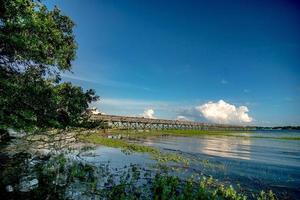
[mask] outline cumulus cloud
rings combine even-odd
[[[248,115],[249,109],[245,106],[241,106],[237,107],[222,100],[217,101],[219,102],[213,102],[211,101],[202,105],[196,107],[196,110],[200,112],[205,118],[213,122],[220,123],[248,123],[253,121],[253,118]]]
[[[180,115],[176,117],[176,120],[183,121],[190,121],[187,117]]]
[[[91,113],[93,114],[97,114],[95,115],[100,114],[106,115],[105,114],[105,113],[99,111],[96,107],[92,107],[91,109]]]
[[[144,111],[142,115],[142,117],[147,118],[155,118],[154,115],[154,110],[152,109],[148,109],[144,110]]]

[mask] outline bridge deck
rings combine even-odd
[[[92,120],[97,120],[106,122],[113,127],[123,128],[136,129],[140,128],[143,129],[244,129],[250,129],[250,127],[232,125],[224,124],[218,124],[206,123],[190,121],[175,120],[159,119],[153,119],[141,117],[121,116],[113,115],[93,114],[91,117]]]

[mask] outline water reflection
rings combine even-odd
[[[194,163],[189,168],[190,172],[195,172],[212,175],[220,180],[224,180],[242,185],[246,188],[250,188],[254,190],[265,188],[271,188],[275,191],[279,191],[292,196],[300,196],[300,140],[284,139],[282,138],[296,138],[300,136],[300,132],[290,132],[284,131],[282,132],[263,132],[241,133],[231,133],[238,136],[205,136],[192,138],[188,137],[164,137],[145,140],[145,144],[157,147],[167,151],[177,151],[189,158],[193,159]],[[224,166],[222,168],[213,166]]]
[[[190,153],[199,153],[208,155],[213,156],[233,158],[237,158],[247,160],[251,160],[251,153],[253,150],[251,149],[253,140],[246,137],[242,139],[238,139],[233,137],[212,137],[208,136],[208,137],[195,138],[181,137],[172,137],[151,139],[147,139],[143,140],[143,144],[151,146],[154,146],[170,150],[170,149]]]
[[[112,148],[103,146],[97,146],[94,150],[90,151],[93,152],[93,156],[88,156],[91,154],[80,154],[80,157],[84,160],[89,163],[92,163],[96,165],[100,163],[110,163],[110,167],[115,168],[123,168],[124,166],[128,166],[132,163],[145,167],[156,164],[157,162],[150,158],[152,157],[148,154],[136,153],[133,152],[129,154],[124,153],[121,149]]]
[[[250,160],[251,158],[251,139],[236,140],[232,138],[228,137],[223,137],[221,138],[214,138],[202,140],[198,140],[199,147],[198,151],[202,152],[208,155],[224,157],[235,158]]]

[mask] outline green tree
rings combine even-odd
[[[0,64],[15,70],[21,70],[29,66],[33,66],[46,69],[52,69],[57,68],[60,70],[69,70],[71,67],[71,61],[75,59],[77,45],[76,44],[73,32],[74,22],[68,17],[61,14],[60,10],[56,7],[52,10],[48,10],[46,6],[35,0],[0,0]]]
[[[0,0],[0,109],[0,131],[3,132],[9,128],[28,130],[37,127],[59,127],[77,124],[82,118],[84,112],[88,107],[88,103],[98,99],[93,90],[89,90],[85,92],[79,87],[73,86],[69,83],[65,83],[59,84],[60,79],[59,72],[71,70],[71,63],[75,59],[77,46],[73,32],[74,23],[69,17],[62,14],[60,10],[56,7],[52,10],[48,10],[46,6],[39,1],[35,0]]]
[[[91,89],[86,91],[87,92],[83,92],[82,88],[77,86],[74,86],[70,83],[63,83],[54,87],[55,98],[57,107],[58,115],[57,119],[59,119],[60,123],[64,126],[68,125],[72,125],[75,126],[82,121],[85,120],[86,114],[85,112],[88,107],[88,103],[98,100],[98,96],[95,95],[95,91]]]
[[[1,108],[0,113],[0,122],[1,120],[0,128],[5,130],[9,128],[22,129],[29,129],[33,128],[37,125],[40,127],[48,126],[48,122],[54,121],[49,119],[54,116],[55,104],[53,97],[52,85],[51,81],[44,80],[43,75],[42,77],[43,71],[38,68],[30,68],[23,72],[15,72],[7,71],[5,68],[0,70],[0,77],[1,93],[0,104]]]

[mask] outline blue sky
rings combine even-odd
[[[279,1],[242,1],[141,1],[137,0],[121,1],[84,1],[74,0],[70,1],[56,0],[44,2],[51,7],[57,4],[63,13],[70,16],[76,23],[75,33],[78,46],[77,58],[73,65],[72,73],[66,73],[62,79],[87,88],[94,88],[102,100],[94,104],[99,110],[108,114],[133,115],[141,115],[146,109],[153,109],[155,117],[173,119],[182,116],[190,120],[203,121],[214,121],[222,119],[211,115],[215,108],[217,113],[222,115],[223,109],[232,123],[238,120],[241,111],[253,120],[243,121],[252,124],[271,126],[276,125],[300,125],[300,2],[285,0]],[[247,106],[247,111],[240,109],[240,106]],[[204,111],[204,107],[211,110]]]

